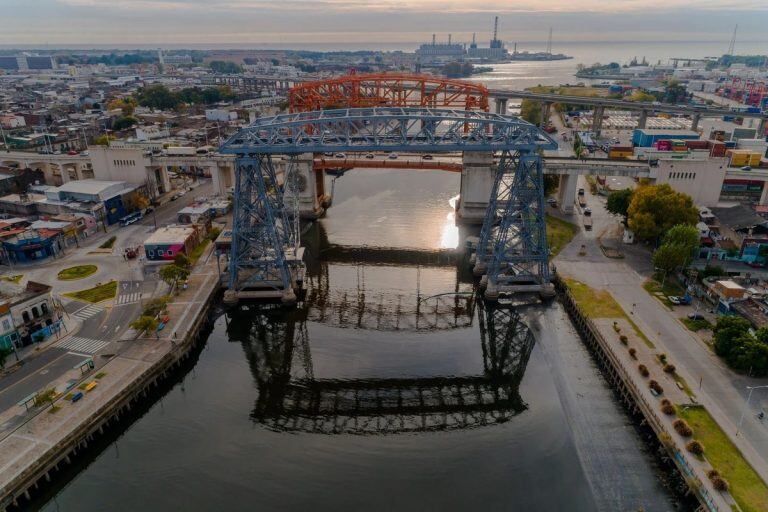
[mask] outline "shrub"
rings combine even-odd
[[[623,335],[622,334],[619,338],[622,344],[627,345],[628,341],[628,340],[627,336]]]
[[[664,414],[672,416],[676,413],[676,409],[674,405],[673,405],[669,403],[665,404],[662,404],[661,410]]]
[[[696,455],[702,455],[704,452],[704,446],[700,442],[696,440],[692,440],[686,444],[686,449],[690,452]]]
[[[99,248],[104,249],[111,249],[113,246],[116,240],[116,236],[113,236],[99,246]]]
[[[707,477],[711,480],[712,480],[717,477],[721,477],[720,476],[719,472],[715,469],[712,469],[707,472]]]
[[[675,365],[669,363],[664,365],[663,370],[665,372],[671,374],[675,373],[676,369]]]
[[[618,333],[622,330],[621,329],[616,322],[614,322],[613,327],[614,331]]]
[[[662,363],[666,363],[667,355],[664,353],[661,353],[657,355],[659,359]]]
[[[664,398],[660,401],[661,405],[671,405],[671,401],[669,399],[665,398]]]
[[[655,391],[656,393],[661,394],[663,393],[663,388],[657,381],[653,380],[652,379],[649,383],[649,388]]]
[[[711,479],[713,486],[717,491],[722,492],[728,491],[729,485],[727,481],[718,475],[717,477]]]
[[[673,423],[674,428],[678,434],[684,437],[690,437],[693,435],[693,431],[686,421],[681,419],[677,419]]]
[[[637,358],[636,353],[636,349],[634,348],[629,348],[629,355],[634,359],[636,359]]]
[[[642,364],[641,363],[638,367],[638,369],[640,373],[643,377],[648,377],[650,373],[646,366]]]

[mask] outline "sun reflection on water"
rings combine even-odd
[[[460,196],[456,195],[449,200],[449,204],[451,207],[451,212],[446,215],[446,220],[442,230],[442,233],[440,245],[441,248],[457,248],[459,241],[459,229],[455,224],[455,210],[457,202]]]

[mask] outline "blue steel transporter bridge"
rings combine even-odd
[[[476,250],[472,258],[475,274],[481,277],[486,299],[495,300],[502,294],[533,292],[552,295],[546,236],[543,177],[541,151],[557,148],[557,143],[535,126],[516,117],[479,111],[419,108],[383,107],[379,108],[355,108],[294,113],[259,119],[233,136],[222,145],[220,152],[236,155],[233,235],[229,268],[229,280],[225,300],[232,303],[250,299],[279,299],[286,303],[293,303],[303,280],[302,251],[300,247],[296,198],[306,179],[296,171],[299,155],[329,152],[412,152],[435,153],[475,152],[494,155],[495,178]]]

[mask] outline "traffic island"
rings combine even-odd
[[[86,302],[96,303],[115,298],[117,291],[117,281],[110,281],[107,283],[95,285],[95,287],[75,292],[64,293],[63,295],[67,297]]]
[[[63,281],[69,281],[82,279],[96,273],[99,268],[95,265],[80,265],[78,266],[70,267],[62,270],[58,273],[57,278]]]

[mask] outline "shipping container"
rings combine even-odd
[[[681,130],[651,129],[635,129],[633,132],[632,142],[634,146],[647,147],[653,147],[656,141],[666,139],[699,140],[700,136],[697,132]]]
[[[667,139],[662,139],[664,140],[659,140],[654,143],[653,147],[654,147],[660,151],[672,151],[672,145],[671,141]]]
[[[725,144],[721,141],[714,140],[710,142],[710,156],[716,158],[724,157],[726,150]]]
[[[695,150],[706,150],[710,149],[710,141],[704,140],[687,140],[683,142],[688,149]]]
[[[632,157],[634,153],[632,146],[612,146],[609,151],[609,158],[625,158]]]

